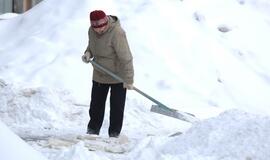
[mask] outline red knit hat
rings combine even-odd
[[[97,28],[102,27],[108,24],[108,19],[104,11],[100,10],[94,10],[96,11],[92,11],[90,14],[90,19],[91,25],[93,28]]]

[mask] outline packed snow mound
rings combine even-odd
[[[81,56],[87,46],[87,32],[90,24],[88,15],[89,15],[88,1],[84,0],[79,3],[76,1],[70,1],[62,0],[56,4],[49,0],[47,1],[43,1],[30,10],[11,19],[3,21],[0,21],[0,60],[0,66],[1,76],[10,82],[21,82],[39,86],[45,84],[50,85],[53,87],[57,86],[63,88],[72,90],[71,92],[75,91],[79,98],[82,95],[89,95],[88,91],[89,81],[91,73],[89,69],[81,60]],[[83,94],[81,94],[81,88],[86,88]],[[12,73],[16,73],[18,72],[21,74],[9,74]],[[81,81],[77,82],[79,78]],[[67,9],[72,6],[69,10]]]
[[[64,90],[59,90],[42,87],[36,88],[24,88],[7,83],[0,79],[0,116],[2,121],[11,126],[33,126],[36,128],[41,128],[46,129],[68,127],[65,125],[67,121],[71,122],[79,118],[84,118],[88,115],[82,110],[74,109],[74,102],[70,93]]]
[[[0,131],[1,129],[0,136],[0,142],[1,140],[0,151],[1,159],[10,160],[47,160],[43,155],[38,152],[28,145],[21,139],[11,131],[10,131],[8,127],[0,121]],[[0,84],[1,86],[1,81]]]
[[[73,134],[76,132],[85,132],[86,127],[89,120],[88,112],[89,108],[89,104],[80,104],[75,101],[71,93],[65,90],[62,90],[58,88],[38,87],[25,87],[21,84],[10,84],[0,79],[0,119],[22,137],[43,136],[38,133],[42,131],[43,134],[53,134],[59,130],[65,130],[65,133],[57,133],[60,134]],[[142,104],[133,99],[127,98],[125,120],[124,122],[123,133],[128,134],[133,134],[137,136],[141,135],[152,134],[156,135],[159,134],[169,134],[179,130],[183,131],[190,127],[190,124],[156,114],[151,114],[148,107],[144,104]],[[109,124],[109,107],[107,107],[104,119],[103,126],[101,130],[101,134],[107,135],[107,131]],[[173,126],[168,126],[167,131],[160,131],[159,126],[168,124],[169,121]],[[137,130],[147,125],[148,132],[141,130]],[[163,120],[160,120],[161,116]],[[154,123],[158,121],[160,123]]]
[[[164,147],[160,147],[160,151],[162,155],[171,155],[171,157],[177,157],[176,159],[186,160],[191,159],[200,159],[215,160],[219,159],[228,160],[262,160],[269,159],[270,155],[269,149],[270,147],[270,126],[269,128],[270,121],[270,117],[265,117],[236,110],[231,110],[220,114],[220,116],[203,121],[193,125],[189,130],[182,135],[174,138],[169,141],[162,146]]]

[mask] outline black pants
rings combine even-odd
[[[106,100],[109,89],[110,89],[110,121],[108,133],[111,136],[119,135],[121,131],[123,122],[124,111],[126,96],[126,90],[127,89],[123,88],[123,83],[111,84],[104,84],[93,81],[91,97],[90,108],[89,112],[90,118],[90,120],[88,124],[88,130],[91,130],[95,132],[93,133],[99,134],[100,129],[102,125],[104,117]]]

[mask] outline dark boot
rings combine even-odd
[[[88,128],[87,130],[87,134],[90,134],[99,135],[99,131],[91,129],[92,128]]]
[[[119,133],[109,133],[109,137],[119,138],[117,137],[119,137]]]

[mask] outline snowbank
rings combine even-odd
[[[265,117],[244,112],[237,110],[230,110],[232,111],[227,111],[215,118],[212,118],[196,124],[190,128],[187,132],[182,135],[178,137],[173,138],[162,146],[160,149],[160,154],[164,156],[165,155],[173,157],[177,159],[185,160],[192,159],[207,159],[215,160],[219,159],[228,160],[264,160],[269,159],[270,155],[269,149],[270,147],[270,117]]]
[[[1,129],[0,136],[0,143],[1,141],[0,150],[1,159],[4,160],[46,160],[46,158],[44,157],[38,152],[28,145],[21,139],[7,128],[7,126],[0,121],[0,131]]]
[[[269,43],[269,2],[265,0],[230,0],[224,1],[208,0],[201,3],[195,0],[186,1],[140,0],[131,0],[127,3],[123,1],[119,2],[102,0],[94,1],[83,0],[79,2],[72,0],[59,0],[57,4],[52,0],[45,0],[29,11],[14,18],[0,21],[0,77],[4,77],[6,81],[14,84],[21,83],[27,83],[30,87],[24,85],[16,86],[8,84],[0,80],[0,119],[21,137],[44,136],[44,128],[49,134],[60,137],[71,132],[66,132],[67,128],[73,127],[73,133],[79,134],[84,131],[88,120],[87,109],[77,108],[66,89],[76,96],[78,102],[88,104],[89,100],[91,83],[91,73],[92,67],[81,62],[81,56],[87,44],[87,33],[89,25],[89,11],[93,9],[105,9],[106,13],[118,15],[126,31],[134,57],[134,65],[136,74],[135,81],[137,86],[167,105],[183,111],[189,111],[203,118],[213,116],[216,110],[232,108],[236,108],[262,114],[270,114],[269,103],[270,88]],[[89,152],[80,144],[57,151],[47,148],[40,148],[37,143],[33,141],[33,146],[38,148],[50,159],[57,160],[110,159],[148,159],[215,160],[219,159],[232,160],[236,159],[251,160],[262,160],[269,159],[269,117],[264,117],[235,110],[226,112],[217,117],[196,124],[184,134],[172,137],[167,136],[177,132],[183,132],[189,126],[162,116],[154,115],[149,113],[148,102],[136,94],[128,92],[127,104],[123,132],[136,140],[138,144],[131,152],[123,156],[110,155],[103,152]],[[102,134],[106,134],[109,123],[107,115],[102,130]],[[0,138],[9,140],[1,126]],[[1,141],[1,148],[10,145]],[[56,87],[64,89],[57,91]],[[33,86],[44,86],[38,88]]]

